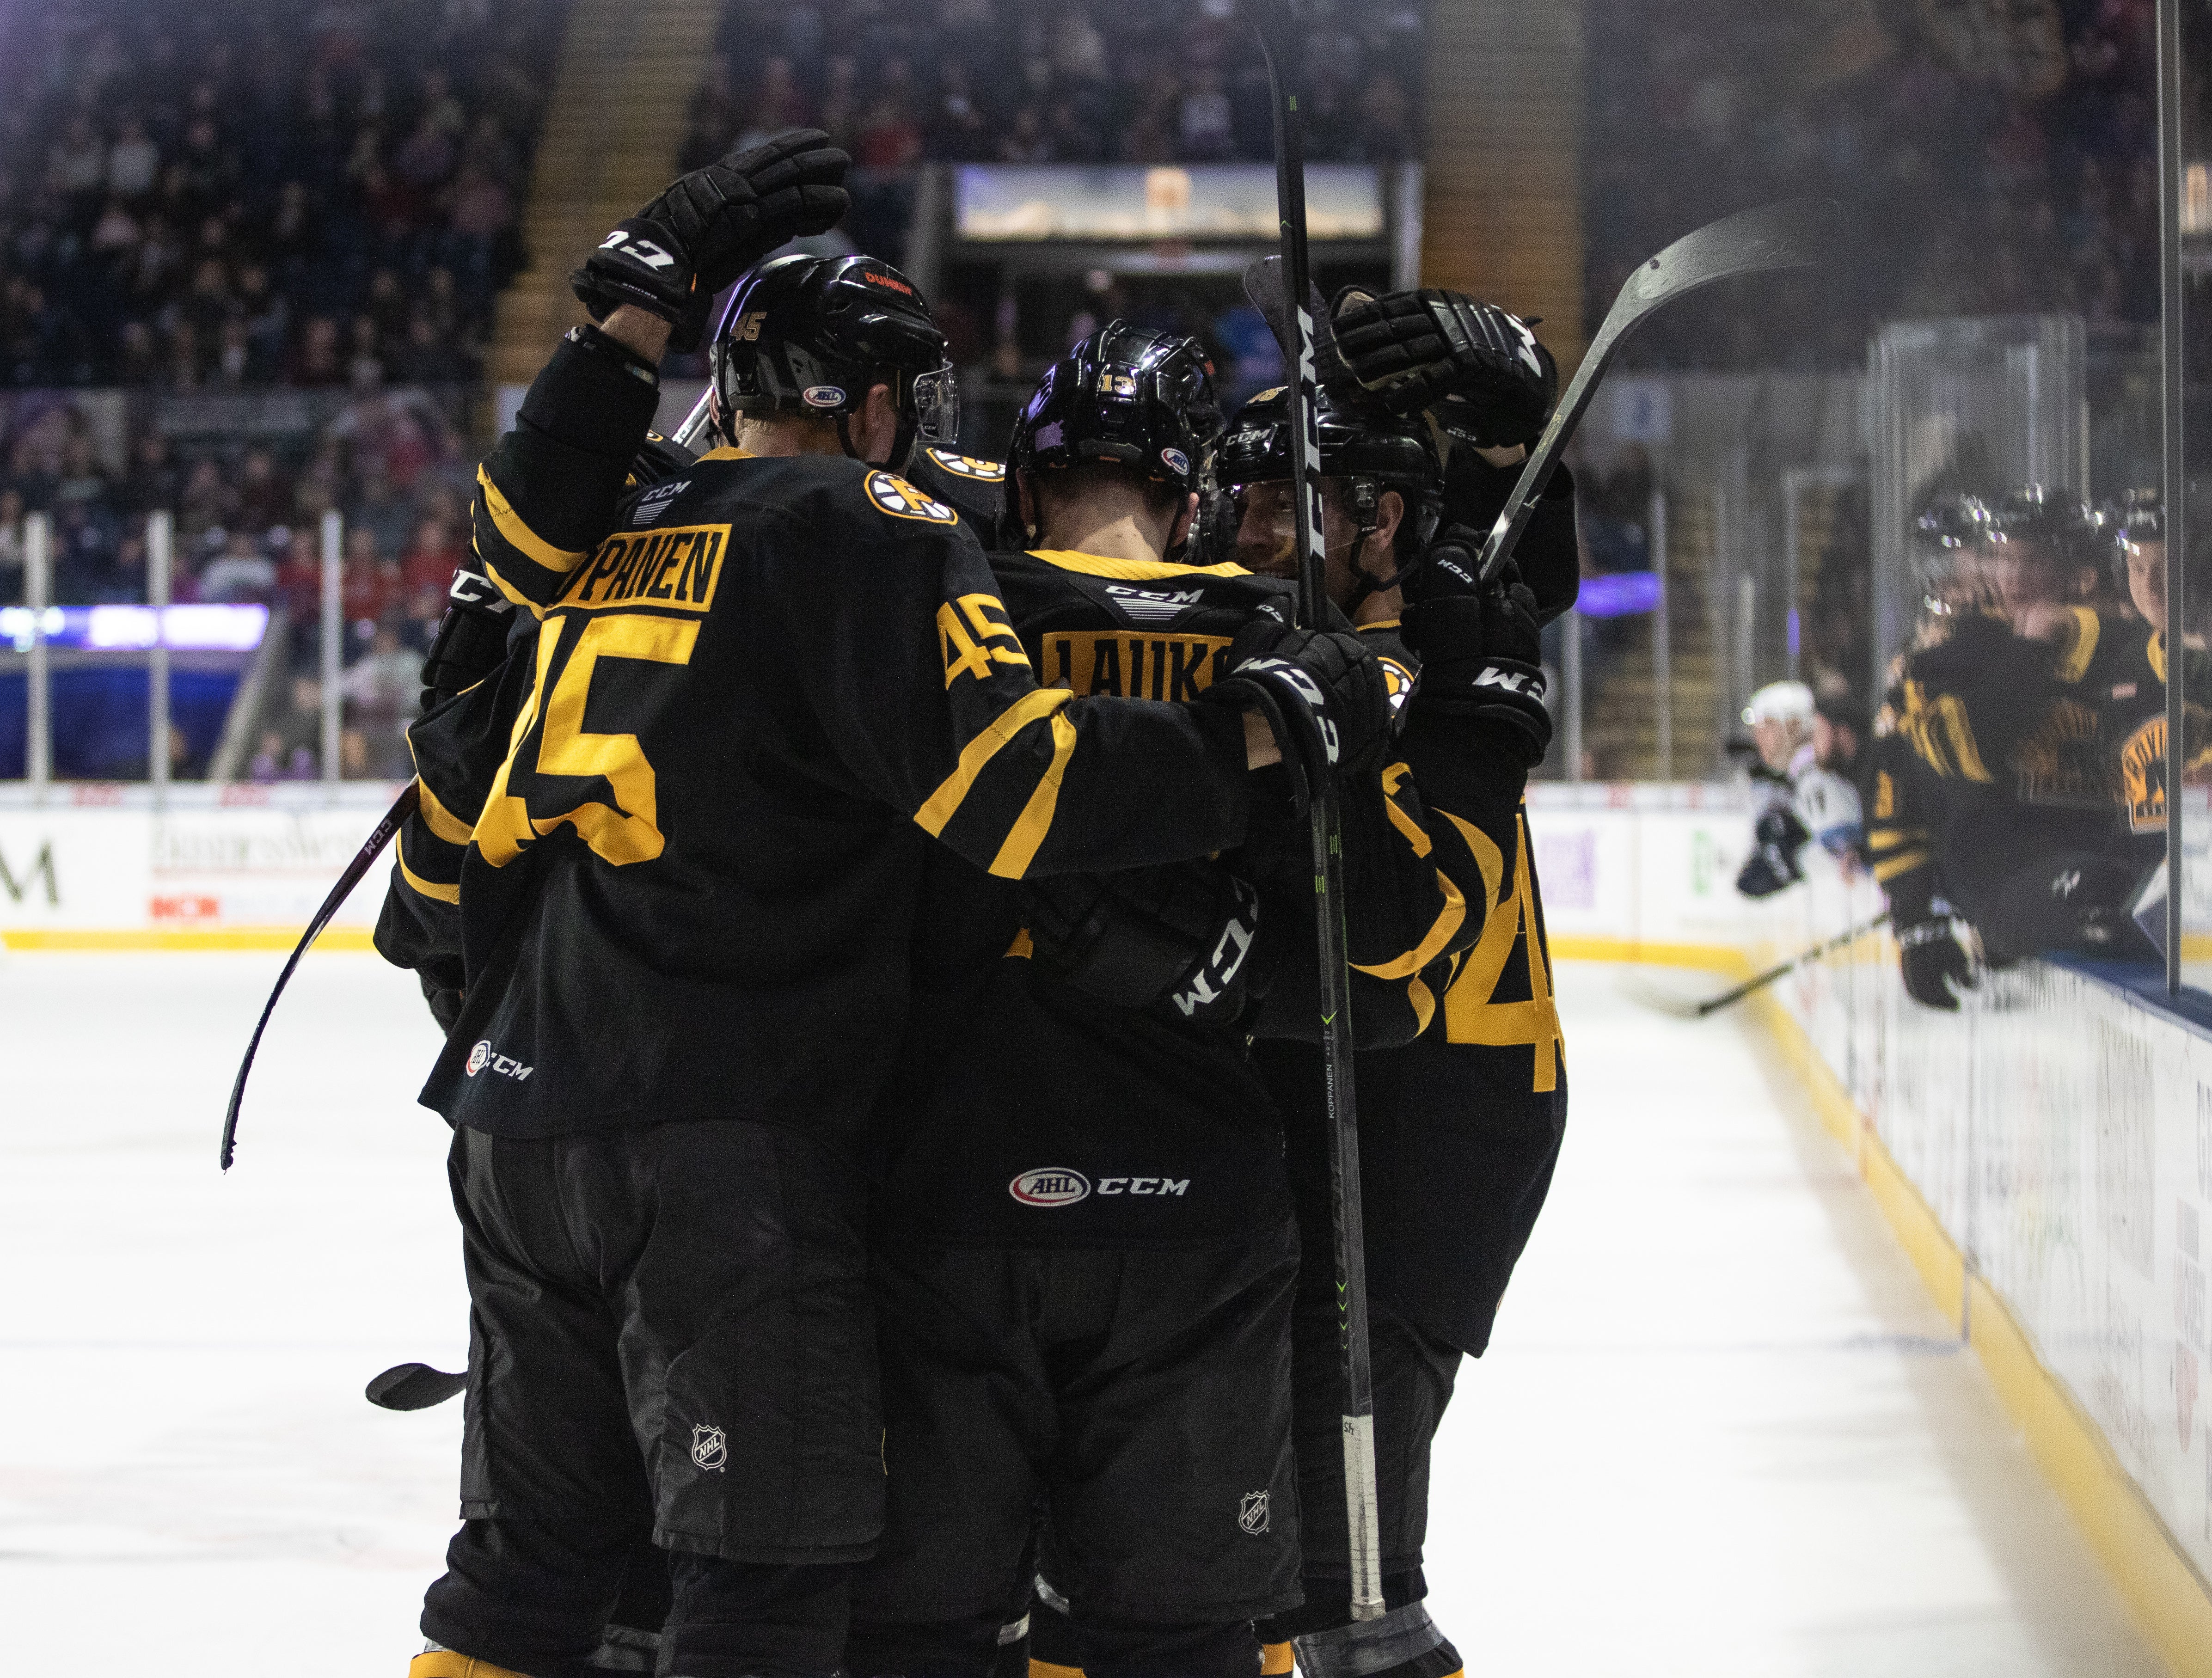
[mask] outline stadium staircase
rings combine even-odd
[[[1703,779],[1722,769],[1722,674],[1717,629],[1717,603],[1711,599],[1715,525],[1710,495],[1675,495],[1669,503],[1668,568],[1672,677],[1672,777],[1677,780]],[[1653,660],[1654,619],[1637,617],[1623,647],[1609,655],[1589,650],[1585,666],[1595,678],[1585,685],[1584,743],[1595,779],[1657,779],[1661,775],[1658,691]]]
[[[614,222],[632,213],[672,177],[685,135],[692,96],[707,71],[722,9],[718,0],[573,0],[521,224],[529,264],[499,300],[487,372],[494,384],[527,384],[562,333],[586,318],[568,290],[566,277]]]

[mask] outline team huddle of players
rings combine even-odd
[[[1461,1662],[1422,1604],[1429,1445],[1462,1354],[1476,1353],[1550,1181],[1567,1089],[1521,793],[1549,741],[1537,635],[1577,590],[1572,483],[1560,473],[1532,520],[1516,577],[1486,589],[1437,556],[1480,540],[1557,394],[1551,358],[1511,315],[1449,292],[1343,295],[1326,313],[1319,424],[1331,623],[1297,626],[1287,413],[1279,391],[1224,416],[1197,343],[1114,322],[1059,360],[1020,414],[1005,465],[962,454],[945,344],[910,282],[869,257],[760,258],[842,216],[845,157],[801,131],[687,175],[608,236],[574,280],[594,321],[563,341],[479,474],[474,551],[427,668],[417,786],[377,943],[419,976],[448,1039],[422,1098],[447,1118],[472,1312],[459,1529],[426,1601],[413,1678],[958,1675],[1079,1668],[1101,1678],[1272,1672],[1446,1678]],[[1351,1616],[1307,806],[1326,778],[1343,799],[1387,1614]],[[706,337],[708,301],[730,290],[709,348],[718,446],[696,455],[650,435],[661,353]]]
[[[1762,748],[1778,745],[1793,797],[1760,810],[1757,848],[1739,885],[1756,896],[1795,879],[1794,854],[1813,832],[1871,869],[1890,907],[1908,994],[1925,1006],[1954,1012],[1980,958],[2001,964],[2047,951],[2122,960],[2154,959],[2164,935],[2168,659],[2173,655],[2166,607],[2165,521],[2154,491],[2099,510],[2037,485],[1997,497],[1954,493],[1932,502],[1917,523],[1914,555],[1921,609],[1912,646],[1896,658],[1863,769],[1864,839],[1839,818],[1857,814],[1826,775],[1840,718],[1796,684],[1778,684],[1753,698]],[[2207,754],[2200,709],[2191,707],[2186,742],[2192,770]]]

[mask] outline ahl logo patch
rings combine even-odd
[[[727,1458],[727,1441],[724,1430],[714,1425],[701,1424],[693,1427],[690,1456],[696,1465],[703,1471],[720,1472],[725,1468]]]
[[[870,471],[865,484],[866,495],[880,510],[891,516],[939,524],[957,524],[958,515],[951,507],[931,497],[896,474],[883,471]]]
[[[1187,475],[1189,471],[1188,457],[1181,450],[1170,447],[1161,450],[1160,459],[1172,471],[1179,475]]]
[[[833,410],[843,404],[847,399],[847,393],[842,388],[828,385],[821,385],[806,388],[802,393],[802,400],[811,407],[824,410]]]
[[[1074,1204],[1090,1196],[1091,1185],[1085,1175],[1068,1168],[1036,1168],[1018,1175],[1009,1183],[1009,1194],[1021,1204],[1042,1207],[1054,1207]]]
[[[1239,1527],[1248,1535],[1257,1535],[1265,1534],[1268,1530],[1270,1493],[1267,1489],[1245,1493],[1241,1501],[1238,1519]]]
[[[1005,480],[1006,468],[1003,463],[969,457],[933,447],[926,451],[930,459],[950,475],[981,482],[1000,483]]]

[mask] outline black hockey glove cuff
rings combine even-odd
[[[1152,1009],[1176,1020],[1224,1024],[1234,1020],[1244,1006],[1247,961],[1258,931],[1258,892],[1217,863],[1194,861],[1101,875],[1050,876],[1024,883],[1021,902],[1038,968],[1100,1002],[1129,1009]]]
[[[517,423],[566,447],[625,464],[631,460],[649,429],[659,401],[659,375],[650,365],[593,326],[579,326],[566,336],[532,383],[518,413]]]
[[[1895,934],[1900,949],[1901,977],[1909,995],[1919,1005],[1938,1011],[1958,1012],[1960,997],[1978,985],[1972,959],[1957,938],[1951,920],[1943,917],[1898,925]]]
[[[421,711],[427,713],[441,702],[476,684],[495,671],[505,659],[514,608],[484,575],[467,563],[458,568],[450,586],[447,605],[425,658],[422,673]]]
[[[1395,717],[1386,672],[1358,635],[1346,631],[1306,632],[1262,616],[1245,624],[1227,651],[1228,673],[1202,693],[1200,702],[1257,710],[1265,717],[1292,774],[1294,799],[1302,813],[1323,780],[1375,769],[1393,733]]]
[[[1514,581],[1481,593],[1459,593],[1431,598],[1407,607],[1404,622],[1405,641],[1423,660],[1413,705],[1499,725],[1525,768],[1541,763],[1554,731],[1545,702],[1547,685],[1540,664],[1540,644],[1528,590]]]
[[[842,183],[850,159],[817,130],[795,130],[681,177],[633,216],[617,224],[571,279],[572,289],[597,321],[623,303],[643,308],[672,324],[671,347],[681,352],[696,349],[714,297],[756,261],[793,237],[826,232],[841,220],[849,202]]]
[[[1424,409],[1455,441],[1481,448],[1528,444],[1540,435],[1558,397],[1557,366],[1526,323],[1498,307],[1446,289],[1424,289],[1373,297],[1355,289],[1340,294],[1332,313],[1334,344],[1352,376],[1393,412],[1407,415]]]

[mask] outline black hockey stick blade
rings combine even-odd
[[[1245,269],[1243,283],[1248,298],[1266,320],[1288,368],[1295,362],[1294,323],[1289,308],[1282,256],[1271,255],[1256,259]],[[1323,385],[1340,384],[1348,379],[1348,370],[1335,346],[1326,302],[1310,277],[1308,283],[1308,311],[1312,330],[1310,345],[1317,381]]]
[[[371,1379],[364,1391],[368,1402],[391,1411],[416,1411],[433,1407],[446,1401],[465,1390],[467,1371],[447,1372],[421,1363],[410,1362],[390,1368]]]
[[[1842,209],[1833,199],[1784,200],[1738,213],[1687,234],[1640,266],[1623,288],[1537,444],[1484,546],[1478,567],[1481,580],[1489,581],[1510,557],[1607,368],[1628,335],[1662,307],[1718,282],[1755,274],[1819,266],[1834,252],[1841,240]]]
[[[273,1012],[302,958],[406,820],[419,806],[419,783],[411,780],[347,866],[291,952],[280,974],[252,1032],[236,1076],[225,1116],[219,1155],[220,1168],[227,1172],[234,1162],[237,1129],[243,1093],[259,1046]]]

